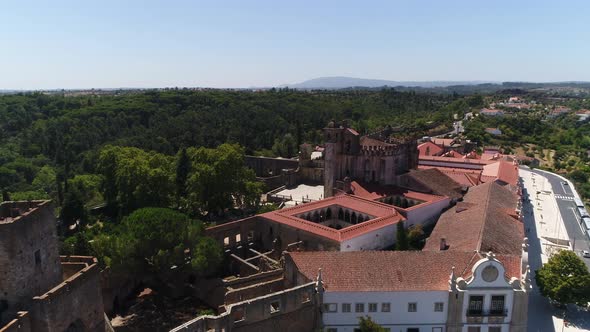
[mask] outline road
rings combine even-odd
[[[590,330],[590,314],[582,308],[570,304],[566,310],[557,308],[549,303],[548,299],[541,295],[534,277],[536,270],[540,269],[543,263],[541,258],[543,251],[541,243],[541,236],[547,235],[547,228],[541,229],[545,223],[542,219],[542,215],[560,213],[562,219],[545,220],[549,223],[556,222],[563,223],[568,237],[570,237],[573,246],[573,239],[576,238],[576,249],[581,250],[588,247],[588,241],[578,224],[577,218],[571,209],[574,205],[572,189],[567,186],[562,185],[562,179],[549,173],[530,170],[529,168],[523,167],[523,171],[531,171],[547,180],[551,186],[556,204],[550,203],[552,199],[542,199],[544,205],[540,209],[537,205],[538,199],[533,191],[535,181],[529,176],[524,176],[524,172],[520,173],[531,199],[523,201],[523,212],[525,226],[528,230],[529,248],[528,262],[532,273],[531,279],[533,288],[529,295],[529,300],[527,332],[574,332]],[[564,314],[569,324],[564,324]],[[590,259],[583,259],[588,266]],[[563,239],[566,236],[558,236]]]
[[[570,185],[564,185],[561,178],[551,173],[538,171],[539,170],[531,170],[531,171],[544,177],[550,182],[563,221],[574,251],[580,253],[580,251],[585,250],[590,251],[590,241],[588,237],[582,229],[580,225],[579,220],[575,212],[576,207],[573,198],[574,196]],[[590,270],[590,258],[583,258],[583,259]]]

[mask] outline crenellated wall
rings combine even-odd
[[[13,318],[17,311],[27,311],[33,296],[44,293],[62,281],[62,270],[58,253],[58,244],[55,218],[50,201],[27,201],[25,202],[3,202],[0,206],[0,290],[0,302],[8,304],[8,309],[0,313],[0,325]]]
[[[33,298],[33,303],[31,313],[31,320],[32,332],[64,331],[70,328],[81,328],[85,331],[95,332],[103,332],[105,328],[104,312],[102,302],[102,296],[100,286],[100,272],[96,260],[91,257],[79,256],[62,257],[63,263],[69,266],[66,270],[73,272],[73,266],[83,267],[61,283],[44,294]]]

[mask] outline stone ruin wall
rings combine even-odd
[[[19,311],[26,311],[34,296],[44,293],[62,281],[62,272],[58,250],[58,243],[55,219],[50,201],[31,201],[29,202],[5,202],[0,205],[0,290],[0,302],[5,301],[8,307],[4,314],[0,313],[0,323],[4,323]]]
[[[46,332],[53,331],[64,331],[72,327],[81,328],[85,331],[94,332],[105,332],[105,323],[100,284],[100,272],[95,258],[80,256],[68,256],[61,259],[68,274],[73,273],[69,278],[44,294],[33,298],[32,317],[32,331]],[[76,268],[83,268],[75,272]]]

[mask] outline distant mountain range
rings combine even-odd
[[[340,89],[357,87],[374,88],[387,86],[390,87],[397,87],[401,86],[406,87],[417,87],[426,88],[443,87],[463,85],[474,85],[490,83],[500,84],[502,82],[484,81],[395,81],[376,79],[370,79],[346,77],[321,77],[294,84],[288,84],[281,86],[296,89]]]

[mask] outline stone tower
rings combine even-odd
[[[0,290],[0,306],[6,307],[0,311],[0,323],[3,317],[12,315],[18,311],[25,310],[30,304],[33,297],[46,292],[62,281],[62,268],[58,251],[58,243],[55,218],[50,201],[32,201],[28,202],[5,202],[0,205]]]

